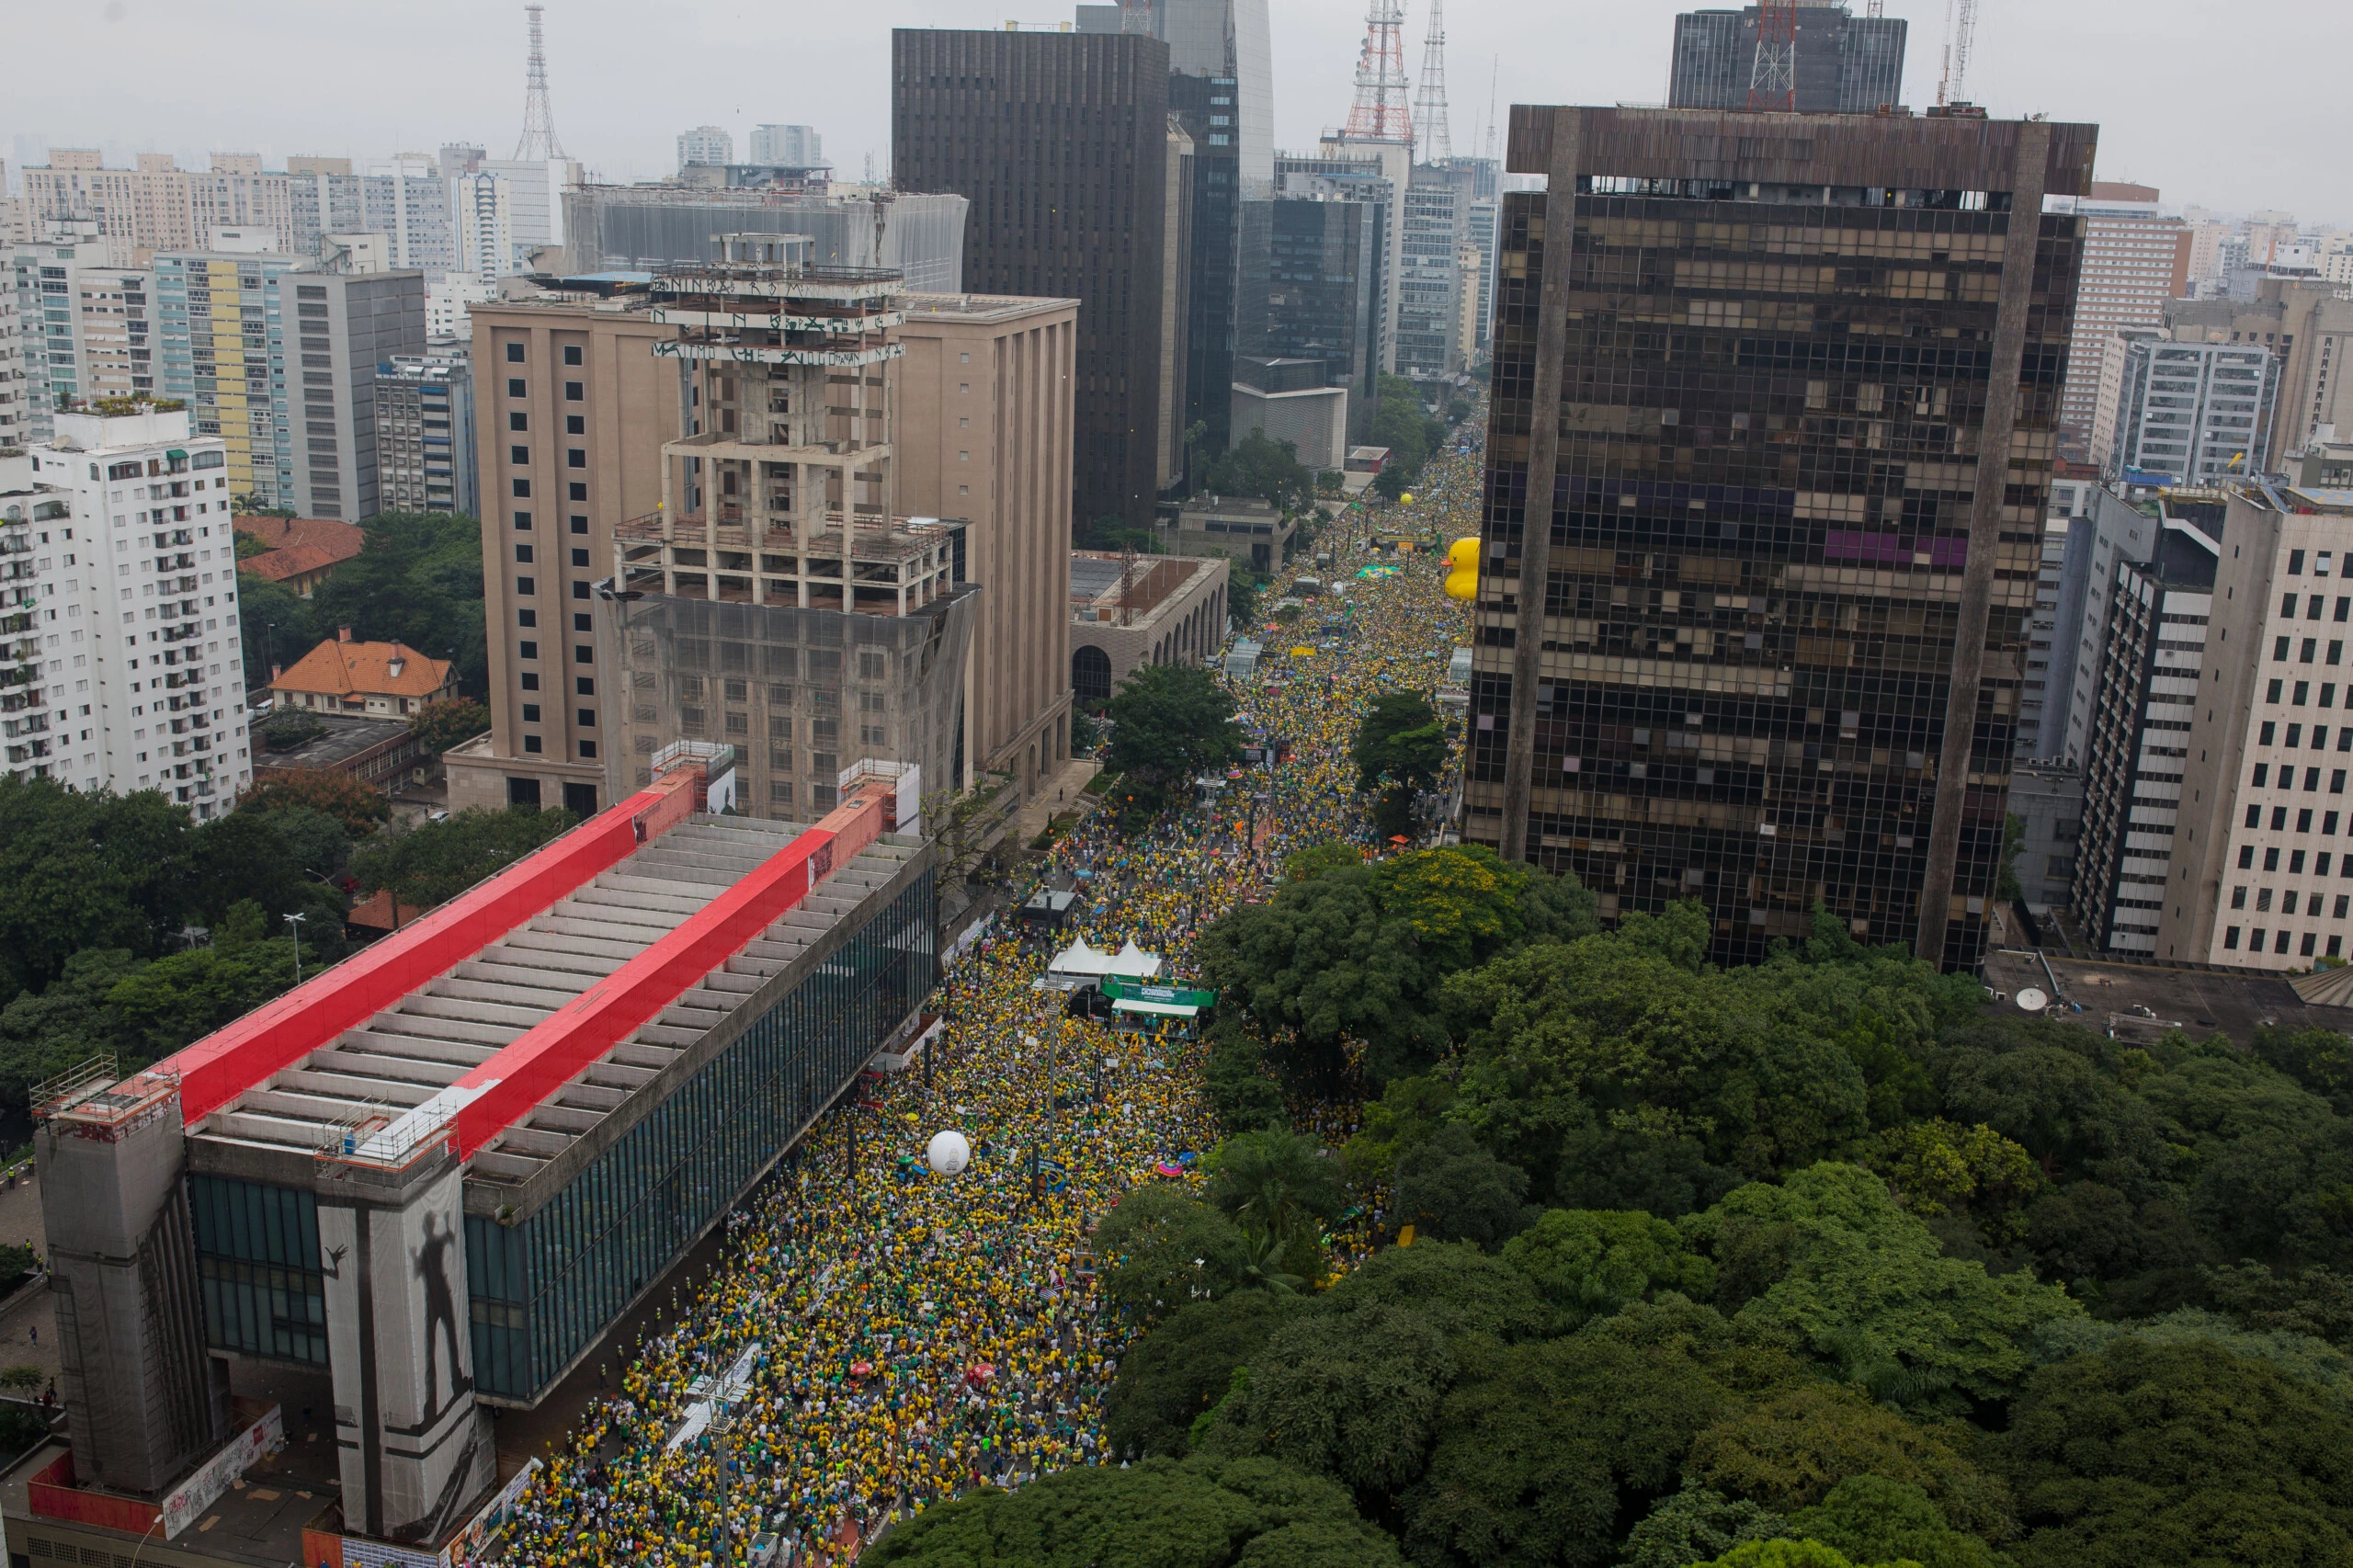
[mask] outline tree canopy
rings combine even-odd
[[[1182,788],[1207,767],[1221,767],[1240,755],[1242,741],[1232,694],[1204,668],[1176,665],[1144,665],[1124,679],[1105,710],[1115,727],[1103,756],[1106,767],[1120,776],[1118,787],[1135,796],[1131,813],[1155,812],[1172,790]]]
[[[399,902],[425,909],[447,901],[469,887],[524,858],[576,824],[576,819],[566,810],[509,807],[496,810],[472,809],[440,820],[414,824],[404,822],[379,831],[359,846],[350,861],[357,890],[364,895],[391,887]]]
[[[1294,441],[1270,439],[1263,428],[1256,428],[1222,454],[1210,469],[1203,484],[1212,494],[1259,498],[1287,512],[1307,506],[1315,494],[1315,472],[1300,461]]]
[[[1364,1041],[1364,1074],[1377,1085],[1435,1059],[1448,1040],[1438,993],[1448,977],[1535,937],[1581,934],[1594,928],[1593,897],[1573,880],[1504,863],[1482,846],[1456,846],[1393,857],[1378,862],[1329,865],[1283,885],[1267,903],[1239,905],[1205,931],[1199,949],[1204,974],[1269,1031],[1289,1030],[1282,1063],[1300,1074],[1328,1077],[1346,1069],[1349,1040]]]
[[[428,657],[454,660],[462,689],[479,693],[488,690],[482,527],[477,518],[460,514],[381,513],[360,524],[366,538],[361,553],[340,564],[314,592],[313,631],[321,638],[345,625],[371,641],[397,641]]]
[[[1040,1564],[1114,1563],[1143,1568],[1404,1568],[1393,1540],[1358,1516],[1341,1486],[1272,1460],[1199,1455],[1180,1461],[1155,1458],[1128,1468],[1094,1466],[1061,1471],[1010,1494],[988,1487],[928,1510],[895,1528],[867,1555],[880,1568],[1034,1568]]]
[[[1385,838],[1410,832],[1413,798],[1435,784],[1448,757],[1445,724],[1427,700],[1416,692],[1392,691],[1379,694],[1359,723],[1352,749],[1359,791],[1380,792],[1374,813],[1376,832]]]

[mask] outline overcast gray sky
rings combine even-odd
[[[13,162],[42,143],[199,153],[212,148],[369,156],[472,139],[506,156],[520,132],[526,39],[521,5],[491,0],[14,0],[5,7],[9,54],[19,63],[0,100],[0,152]],[[2284,208],[2308,218],[2353,223],[2343,64],[2353,38],[2353,6],[2341,0],[1983,0],[1967,94],[2004,116],[2037,112],[2101,124],[2100,174],[2159,185],[2165,199],[2224,209]],[[840,175],[857,178],[867,153],[888,158],[891,26],[991,27],[1067,18],[1068,4],[1006,0],[988,8],[949,0],[666,6],[602,0],[548,0],[547,30],[555,121],[568,150],[608,178],[654,177],[671,169],[676,131],[708,120],[732,129],[742,155],[752,123],[815,124]],[[1498,103],[1662,100],[1675,0],[1455,0],[1447,14],[1453,147],[1478,152],[1495,77]],[[1347,113],[1364,0],[1272,0],[1279,145],[1303,146]],[[1934,101],[1946,0],[1887,0],[1888,12],[1912,22],[1905,89],[1915,107]],[[1427,0],[1407,0],[1407,68],[1418,72]]]

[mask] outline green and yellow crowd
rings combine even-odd
[[[892,1520],[983,1483],[1010,1484],[1057,1468],[1105,1461],[1099,1415],[1126,1331],[1097,1308],[1087,1232],[1135,1183],[1190,1177],[1216,1133],[1200,1091],[1199,1041],[1063,1017],[1064,994],[1037,988],[1047,955],[1014,934],[977,941],[946,971],[937,1002],[948,1022],[926,1069],[902,1072],[827,1116],[729,1223],[721,1261],[547,1460],[524,1497],[500,1558],[530,1568],[615,1563],[684,1565],[741,1562],[755,1537],[772,1532],[787,1564],[847,1562]],[[1474,449],[1432,457],[1408,506],[1366,505],[1328,520],[1311,552],[1259,600],[1257,673],[1234,690],[1244,727],[1283,756],[1135,834],[1119,832],[1109,811],[1084,816],[1052,846],[1039,873],[1067,872],[1087,892],[1079,932],[1100,949],[1134,941],[1184,977],[1193,932],[1237,900],[1260,896],[1290,851],[1336,838],[1374,845],[1348,753],[1358,717],[1378,690],[1436,690],[1468,620],[1440,591],[1444,543],[1478,530],[1482,457]],[[961,1175],[932,1174],[926,1143],[943,1128],[964,1133],[972,1157]],[[749,1349],[751,1374],[715,1424],[688,1423]],[[1348,1132],[1347,1108],[1305,1107],[1303,1124],[1336,1143]],[[1345,583],[1345,591],[1277,608],[1299,575]],[[1336,1268],[1365,1250],[1359,1231],[1334,1238]]]

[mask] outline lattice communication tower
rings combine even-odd
[[[553,127],[549,94],[542,31],[543,5],[533,4],[524,6],[529,19],[529,50],[524,129],[514,157],[517,160],[551,161],[567,158]]]
[[[1356,94],[1345,133],[1347,140],[1413,142],[1414,136],[1408,102],[1409,85],[1403,62],[1402,30],[1404,17],[1402,0],[1371,0],[1367,19],[1367,33],[1356,77]]]

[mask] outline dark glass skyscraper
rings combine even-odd
[[[1800,112],[1874,113],[1881,106],[1900,104],[1908,24],[1900,17],[1855,17],[1838,0],[1800,0],[1795,38],[1795,108]],[[1700,11],[1677,16],[1669,91],[1670,108],[1741,108],[1747,104],[1758,36],[1760,7]]]
[[[2088,187],[2095,128],[1972,118],[1775,115],[1522,106],[1512,109],[1510,171],[1547,175],[1548,192],[1505,198],[1464,835],[1586,881],[1610,917],[1695,898],[1709,909],[1719,960],[1756,960],[1774,938],[1803,937],[1819,904],[1861,940],[1902,943],[1949,967],[1972,964],[1982,949],[1995,881],[2080,251],[2080,218],[2042,212],[2043,199]]]
[[[893,29],[893,178],[902,188],[962,194],[972,204],[965,229],[964,288],[973,293],[1079,299],[1073,522],[1081,527],[1104,518],[1148,526],[1159,483],[1156,453],[1164,340],[1163,288],[1171,241],[1167,202],[1169,47],[1153,38],[1113,34]]]
[[[1261,203],[1270,194],[1273,177],[1271,47],[1267,0],[1154,0],[1150,8],[1154,35],[1168,44],[1171,72],[1166,105],[1193,143],[1190,244],[1187,283],[1183,424],[1205,426],[1204,454],[1228,445],[1231,392],[1246,301],[1263,296],[1269,234]],[[1117,5],[1080,5],[1075,9],[1080,33],[1117,33],[1123,23]]]

